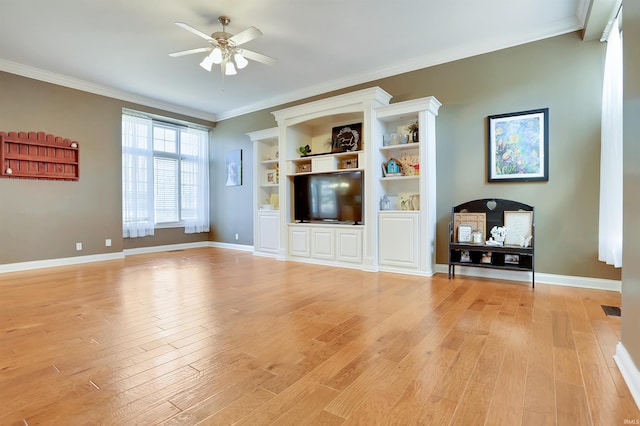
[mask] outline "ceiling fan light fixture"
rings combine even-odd
[[[221,64],[223,60],[223,56],[222,51],[219,47],[215,47],[211,53],[210,55],[214,64]]]
[[[232,61],[228,61],[224,64],[225,70],[225,75],[236,75],[237,73],[236,69]]]
[[[243,56],[241,51],[237,51],[234,55],[234,60],[236,65],[238,69],[242,69],[246,67],[248,65],[248,61]]]
[[[201,67],[208,71],[211,71],[212,69],[213,61],[211,58],[212,55],[207,55],[200,64]]]

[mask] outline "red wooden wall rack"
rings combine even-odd
[[[22,178],[33,179],[79,181],[79,142],[42,132],[0,132],[0,177],[9,178]]]

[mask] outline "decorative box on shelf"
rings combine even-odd
[[[337,170],[337,165],[338,159],[334,156],[328,156],[326,157],[312,158],[311,163],[311,167],[314,172],[324,172],[333,171]]]
[[[358,160],[356,159],[346,159],[341,161],[341,168],[343,169],[347,169],[358,168]]]
[[[296,165],[296,173],[307,173],[311,171],[311,163],[302,163]]]

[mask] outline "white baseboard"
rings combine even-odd
[[[535,272],[535,283],[595,289],[621,292],[621,281],[594,278],[551,274]],[[527,282],[531,283],[531,272],[521,271],[498,270],[487,268],[467,267],[456,265],[456,275],[461,275],[485,278]],[[435,269],[437,273],[448,274],[448,265],[444,264],[438,264]]]
[[[124,254],[120,251],[115,253],[71,257],[65,258],[51,259],[32,261],[22,262],[0,265],[0,273],[14,272],[37,269],[78,264],[120,259],[124,258]]]
[[[128,256],[132,255],[152,253],[163,252],[168,251],[181,250],[194,248],[209,247],[210,241],[200,241],[202,242],[185,243],[165,245],[160,246],[144,247],[128,249],[123,250],[124,256]]]
[[[14,272],[78,264],[109,260],[122,259],[127,256],[187,249],[205,247],[214,247],[239,250],[244,251],[253,251],[253,246],[242,245],[204,241],[199,242],[187,243],[126,249],[121,252],[93,255],[31,261],[8,264],[0,264],[0,273]]]
[[[251,252],[253,252],[254,248],[254,246],[236,244],[217,242],[208,242],[208,246],[211,247],[222,248],[236,250]]]
[[[622,342],[619,342],[616,347],[616,352],[614,356],[614,359],[639,409],[640,409],[640,372],[627,351]]]

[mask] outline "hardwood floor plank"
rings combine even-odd
[[[585,393],[583,388],[575,385],[565,383],[560,381],[556,381],[556,397],[558,409],[557,418],[559,424],[576,424],[588,426],[594,424],[590,415]]]
[[[0,424],[229,424],[252,425],[277,424],[350,425],[461,424],[512,425],[581,424],[609,425],[640,418],[639,411],[612,358],[620,333],[620,318],[605,317],[600,304],[620,305],[620,293],[537,284],[534,290],[525,283],[461,277],[450,280],[440,273],[431,278],[387,273],[373,273],[262,258],[248,253],[209,247],[172,252],[130,256],[120,260],[0,274]]]

